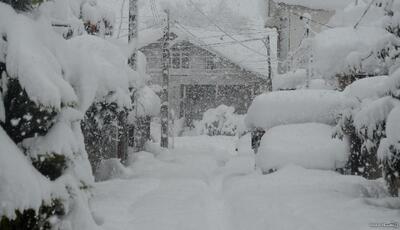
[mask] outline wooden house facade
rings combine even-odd
[[[169,101],[170,109],[173,110],[177,118],[186,118],[186,125],[190,126],[193,120],[197,120],[201,119],[204,112],[219,105],[223,104],[234,107],[237,114],[245,114],[255,96],[265,91],[267,84],[265,76],[246,69],[205,45],[198,44],[188,39],[183,39],[175,38],[178,40],[171,44],[170,51],[170,58]],[[147,71],[151,78],[151,84],[162,85],[162,53],[161,42],[157,41],[143,46],[140,50],[147,58]]]

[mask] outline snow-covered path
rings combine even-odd
[[[378,199],[374,198],[383,194],[378,182],[370,182],[358,177],[342,176],[332,172],[305,169],[295,166],[289,166],[271,175],[261,175],[254,170],[254,161],[251,155],[241,154],[237,155],[234,150],[234,138],[226,137],[183,137],[177,139],[175,149],[167,153],[160,153],[155,156],[147,153],[139,154],[120,178],[96,184],[94,195],[91,203],[94,215],[105,230],[124,230],[128,229],[145,230],[218,230],[315,229],[368,229],[369,224],[400,221],[399,201],[390,198]]]

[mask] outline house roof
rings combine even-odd
[[[276,64],[277,56],[275,46],[276,48],[276,35],[271,31],[266,30],[255,35],[253,34],[250,35],[245,33],[228,36],[214,27],[210,28],[202,28],[183,26],[179,24],[176,24],[171,27],[171,32],[177,35],[173,42],[187,41],[208,51],[217,55],[225,58],[242,68],[248,71],[253,72],[258,75],[268,76],[268,60],[267,49],[263,40],[269,35],[271,36],[272,64],[272,72],[276,73],[277,66]],[[146,30],[140,31],[138,44],[140,48],[159,41],[163,36],[163,28],[152,28]]]

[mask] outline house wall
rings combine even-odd
[[[311,16],[312,20],[319,23],[310,22],[310,27],[313,32],[317,33],[324,29],[323,24],[327,24],[335,12],[321,9],[311,9],[303,6],[293,5],[289,5],[282,3],[277,3],[273,0],[269,0],[268,15],[270,19],[266,22],[266,27],[277,28],[278,32],[278,56],[280,63],[278,68],[280,73],[284,73],[291,69],[291,67],[302,62],[308,62],[300,55],[304,55],[305,51],[295,52],[298,50],[302,40],[306,31],[306,20],[301,18],[301,16],[309,15],[307,17]],[[296,54],[292,58],[290,54],[296,52]],[[313,33],[309,35],[312,37]]]
[[[252,89],[251,95],[237,95],[241,97],[248,97],[249,105],[255,94],[259,94],[266,86],[266,80],[258,75],[242,69],[225,58],[216,55],[204,49],[198,47],[188,42],[183,41],[172,46],[171,51],[171,57],[173,52],[189,52],[190,64],[188,69],[178,68],[180,69],[175,69],[171,66],[170,70],[169,93],[169,98],[170,108],[174,110],[176,115],[181,114],[181,106],[185,106],[185,103],[182,90],[184,90],[183,86],[196,85],[211,85],[215,86],[232,85],[250,86]],[[147,72],[150,74],[152,83],[160,85],[162,84],[162,72],[161,68],[162,64],[162,50],[159,43],[154,43],[140,49],[147,56]],[[206,69],[206,57],[215,60],[215,69]]]

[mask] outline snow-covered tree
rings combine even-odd
[[[366,49],[340,47],[341,51],[345,52],[345,56],[339,62],[332,60],[337,64],[334,70],[337,75],[348,77],[341,80],[343,84],[344,92],[347,96],[357,98],[360,102],[358,106],[352,110],[344,112],[339,121],[340,133],[345,134],[350,137],[352,144],[351,153],[348,164],[348,168],[351,174],[361,175],[370,179],[375,179],[383,175],[387,182],[391,195],[398,195],[399,182],[398,177],[400,170],[398,162],[398,153],[397,144],[398,138],[392,131],[389,136],[388,132],[393,129],[395,122],[389,122],[399,104],[398,94],[400,87],[399,79],[400,47],[400,36],[399,32],[400,24],[400,4],[396,1],[383,0],[375,2],[369,10],[369,14],[363,16],[361,20],[352,18],[350,13],[359,11],[364,12],[366,4],[350,6],[345,12],[333,18],[332,22],[338,21],[339,16],[344,23],[343,28],[327,29],[326,35],[342,30],[343,34],[350,37],[355,41],[366,40],[360,34],[367,33],[372,34],[377,31],[383,31],[376,36],[371,36],[370,47]],[[376,75],[389,75],[363,79],[359,80],[366,71]]]
[[[45,18],[36,21],[31,15],[19,14],[8,5],[0,2],[0,140],[2,148],[0,150],[0,159],[1,178],[0,199],[2,203],[0,210],[0,229],[97,229],[88,206],[89,190],[94,181],[84,142],[84,138],[81,128],[81,123],[90,107],[104,101],[118,108],[131,108],[130,88],[140,88],[144,82],[139,75],[128,66],[127,57],[122,48],[99,37],[83,35],[66,40],[50,26],[52,21]],[[52,15],[55,8],[42,8],[35,13]],[[30,172],[20,177],[19,172]],[[40,6],[45,7],[49,2]],[[23,191],[17,190],[24,187]]]

